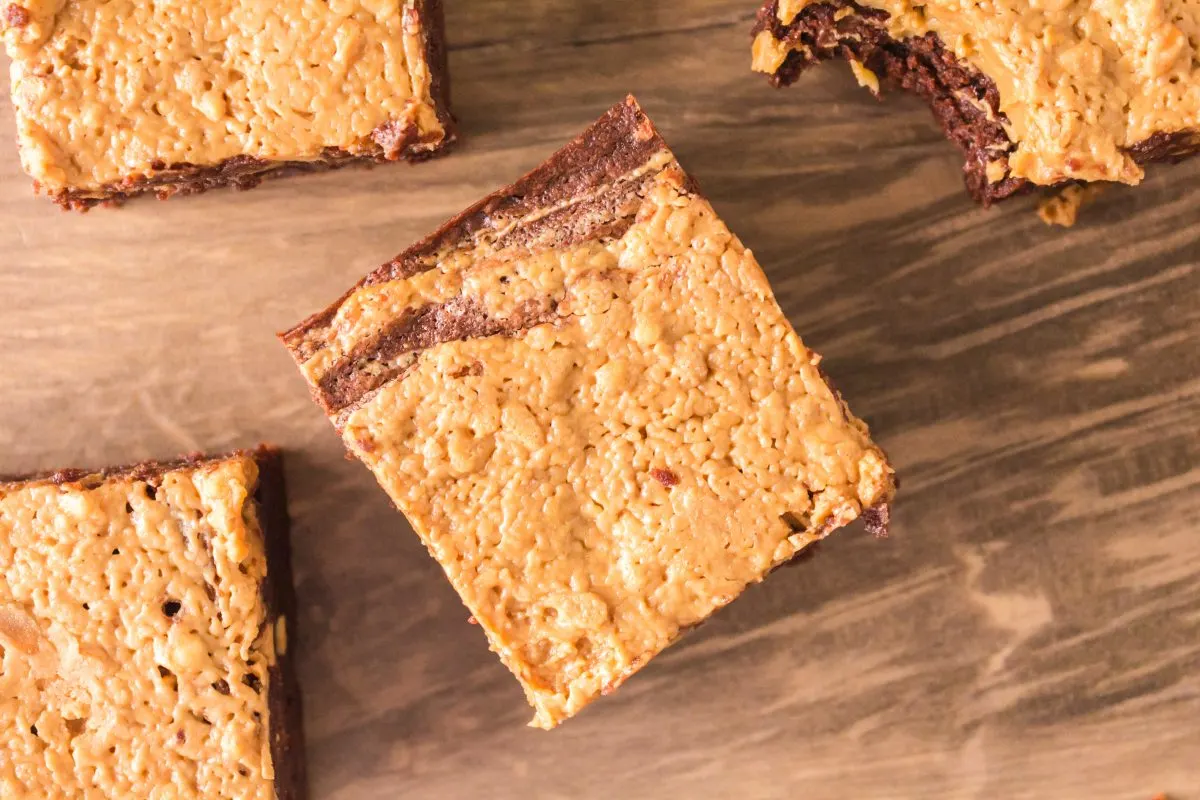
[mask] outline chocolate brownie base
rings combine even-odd
[[[266,611],[265,624],[275,630],[275,664],[268,669],[267,703],[270,716],[269,733],[276,797],[280,800],[304,800],[307,790],[301,697],[291,655],[294,646],[296,625],[295,603],[290,554],[290,524],[287,509],[282,455],[276,447],[261,445],[253,450],[240,450],[218,455],[190,454],[174,460],[144,462],[95,470],[74,468],[15,476],[0,475],[0,484],[44,480],[59,484],[73,483],[89,478],[98,483],[115,478],[125,478],[152,483],[166,473],[243,456],[252,458],[260,471],[254,495],[260,529],[264,539],[268,568],[267,577],[260,587]]]
[[[837,57],[862,64],[887,85],[916,94],[928,102],[945,135],[959,147],[966,159],[962,172],[969,195],[985,206],[1037,187],[1031,181],[1006,175],[996,182],[989,179],[987,166],[1015,148],[1004,127],[996,84],[989,77],[952,54],[935,33],[898,41],[887,33],[887,12],[861,6],[851,0],[831,0],[804,8],[789,25],[779,22],[777,0],[772,0],[760,9],[753,34],[769,31],[773,38],[792,49],[769,80],[776,87],[788,86],[814,64]],[[1128,149],[1139,165],[1155,162],[1177,162],[1200,151],[1200,131],[1158,134]]]
[[[157,171],[152,176],[127,178],[98,190],[68,190],[49,194],[52,200],[65,210],[85,211],[98,205],[115,206],[139,195],[154,193],[160,201],[176,195],[190,195],[228,186],[240,190],[255,189],[264,179],[327,171],[353,165],[370,165],[402,160],[415,163],[444,154],[456,138],[452,129],[448,129],[447,137],[432,149],[416,149],[409,147],[392,154],[381,151],[375,154],[356,155],[334,148],[328,148],[319,159],[312,161],[270,161],[247,156],[238,156],[213,166],[157,163],[151,166]]]
[[[277,799],[282,800],[304,800],[307,790],[301,695],[291,654],[296,645],[296,623],[295,596],[291,569],[290,522],[287,510],[283,464],[280,450],[262,445],[253,453],[259,468],[259,480],[255,493],[260,525],[265,540],[268,568],[268,578],[262,588],[267,614],[267,624],[276,628],[275,664],[270,670],[270,685],[268,689],[268,704],[270,716],[269,732]]]
[[[444,138],[436,151],[424,150],[427,157],[443,150],[456,140],[457,126],[451,110],[451,104],[448,57],[443,0],[426,0],[419,8],[419,13],[425,17],[424,22],[429,33],[425,41],[425,60],[430,70],[430,95],[435,107],[435,113],[445,132]],[[415,153],[407,159],[416,162],[422,159],[422,155]]]

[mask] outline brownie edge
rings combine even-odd
[[[457,139],[457,122],[451,109],[451,96],[444,8],[442,0],[421,0],[417,6],[417,12],[426,22],[425,57],[431,73],[430,94],[435,106],[437,118],[443,127],[445,135],[437,150],[430,156],[439,154],[452,145]]]
[[[291,567],[290,524],[287,508],[282,454],[276,447],[261,446],[253,452],[259,470],[258,483],[254,495],[267,554],[267,578],[262,588],[268,623],[275,631],[275,664],[269,669],[270,683],[268,690],[269,734],[277,800],[305,800],[307,791],[301,695],[291,654],[294,650],[296,625],[295,597]]]

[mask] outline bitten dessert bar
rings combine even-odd
[[[771,0],[760,10],[753,40],[753,69],[766,73],[777,87],[792,84],[807,67],[836,56],[848,61],[860,83],[878,95],[884,84],[913,92],[928,102],[945,133],[965,154],[964,176],[969,193],[984,206],[1033,187],[1097,181],[1139,183],[1146,163],[1179,160],[1200,150],[1200,10],[1191,3],[1030,2],[1026,0],[987,2],[884,0]]]

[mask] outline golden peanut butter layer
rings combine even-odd
[[[159,471],[154,464],[108,474],[62,474],[44,479],[0,484],[0,727],[0,797],[16,798],[276,798],[276,773],[271,750],[268,701],[276,658],[275,626],[269,625],[261,589],[268,572],[263,536],[252,496],[260,475],[253,455],[237,455],[219,460],[185,464]]]
[[[881,522],[894,489],[892,471],[863,424],[849,413],[783,315],[758,264],[697,191],[632,97],[519,183],[488,198],[362,281],[337,303],[282,337],[352,453],[364,462],[411,522],[537,710],[532,725],[549,729],[617,686],[690,627],[698,624],[806,546],[865,513]]]
[[[998,92],[998,112],[1012,147],[996,149],[986,171],[993,184],[1010,178],[1047,186],[1069,180],[1138,183],[1144,175],[1140,162],[1173,158],[1200,147],[1200,3],[1195,0],[1006,0],[999,2],[976,0],[862,0],[830,3],[823,0],[780,0],[772,6],[780,26],[789,26],[823,6],[837,5],[836,18],[823,25],[824,33],[802,41],[776,26],[759,29],[754,44],[754,69],[775,74],[792,52],[810,53],[842,35],[846,51],[855,51],[861,38],[848,18],[876,11],[886,12],[885,29],[893,41],[910,42],[932,34],[955,58],[993,81]],[[877,77],[857,61],[851,61],[862,82],[878,91]],[[985,99],[981,91],[974,103],[983,107]]]
[[[40,187],[56,197],[69,193],[78,200],[151,189],[167,192],[177,183],[190,181],[190,190],[248,177],[282,167],[356,159],[390,159],[419,156],[441,148],[447,138],[440,0],[303,0],[281,3],[264,0],[196,0],[168,3],[133,0],[0,0],[0,24],[11,65],[11,84],[22,164]]]

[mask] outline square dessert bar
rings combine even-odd
[[[329,168],[355,162],[423,159],[446,147],[454,138],[449,106],[441,0],[392,0],[386,2],[303,0],[281,3],[264,0],[184,0],[172,4],[131,0],[0,0],[0,28],[11,63],[11,84],[22,164],[39,188],[64,207],[82,208],[147,192],[163,197],[226,185],[250,188],[269,175]]]
[[[1200,151],[1200,6],[1194,3],[1138,3],[924,0],[768,0],[760,11],[754,31],[752,65],[778,86],[791,84],[810,66],[831,58],[847,59],[860,83],[878,95],[885,85],[916,93],[928,102],[946,134],[965,154],[964,177],[971,196],[985,205],[1035,187],[1098,181],[1140,183],[1145,163],[1178,160]]]
[[[299,698],[288,659],[288,619],[293,616],[288,534],[281,459],[276,450],[259,450],[90,472],[73,470],[42,477],[0,483],[0,669],[4,691],[0,703],[0,796],[7,798],[240,798],[297,800],[305,795]]]
[[[893,472],[861,422],[851,415],[783,315],[757,262],[715,214],[631,97],[525,178],[485,199],[362,280],[338,302],[281,336],[349,450],[368,466],[423,540],[536,708],[535,726],[551,728],[622,682],[678,637],[813,542],[862,515],[881,525],[893,492]]]

